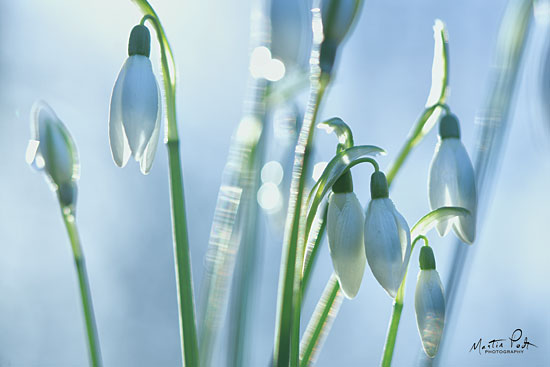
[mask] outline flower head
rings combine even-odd
[[[432,249],[428,246],[423,246],[420,253],[420,271],[418,277],[415,295],[415,307],[418,330],[421,338],[424,351],[429,357],[433,358],[437,353],[442,335],[445,321],[445,299],[443,289],[439,275],[435,268],[435,260]]]
[[[362,206],[353,192],[351,174],[348,170],[333,186],[333,192],[329,198],[327,220],[327,233],[329,244],[329,248],[335,272],[345,296],[351,299],[355,297],[360,287],[364,271],[366,261],[363,240],[363,225],[364,219]]]
[[[48,180],[51,184],[53,189],[57,191],[60,200],[64,206],[74,205],[76,198],[76,181],[79,177],[79,162],[78,155],[75,143],[68,130],[49,105],[43,101],[39,101],[34,104],[31,115],[31,139],[27,148],[26,157],[27,163],[32,165],[36,169],[45,171]]]
[[[431,210],[446,206],[453,206],[462,207],[470,211],[471,215],[459,217],[455,219],[439,222],[436,228],[441,236],[446,235],[452,226],[457,236],[463,241],[472,244],[475,238],[476,226],[477,196],[474,171],[468,155],[460,139],[460,132],[457,118],[451,114],[447,114],[441,120],[439,133],[440,139],[436,147],[435,153],[431,163],[428,184],[428,192]]]
[[[364,243],[367,260],[373,274],[382,287],[394,298],[405,274],[410,257],[411,249],[410,229],[405,219],[396,209],[388,194],[388,187],[385,175],[381,172],[375,172],[371,177],[371,195],[372,199],[368,206],[365,218],[364,235]]]
[[[117,167],[125,166],[131,154],[140,164],[141,173],[147,174],[152,166],[159,138],[161,114],[160,93],[149,58],[150,48],[150,35],[146,26],[136,25],[131,32],[128,50],[129,56],[123,66],[115,83],[111,99],[109,125],[109,135],[112,155]]]

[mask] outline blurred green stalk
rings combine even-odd
[[[94,367],[98,367],[102,366],[102,362],[99,341],[93,308],[92,300],[83,252],[75,219],[74,212],[69,207],[65,207],[60,203],[63,218],[71,245],[72,250],[79,282],[79,286],[82,303],[87,335],[88,346],[91,365]]]
[[[157,15],[149,3],[145,0],[134,0],[144,15],[142,25],[146,20],[150,20],[155,29],[160,47],[161,62],[166,108],[166,143],[168,152],[173,232],[176,282],[178,299],[182,357],[185,366],[192,367],[199,366],[199,358],[195,318],[193,288],[191,268],[183,181],[179,139],[177,127],[175,95],[176,91],[176,68],[172,52],[163,28]]]
[[[300,228],[301,214],[303,207],[303,196],[312,138],[313,138],[312,127],[316,119],[323,96],[330,79],[328,75],[322,74],[318,64],[318,56],[316,62],[312,61],[310,96],[306,113],[300,133],[296,150],[290,192],[289,205],[286,223],[280,274],[274,352],[274,366],[298,365],[298,352],[297,347],[290,347],[294,344],[299,347],[299,318],[300,312],[299,287],[295,293],[295,286],[300,284],[300,279],[296,280],[296,272],[301,279],[301,259],[297,259],[298,255],[304,252],[299,249]],[[292,340],[296,335],[294,330],[298,330],[298,340]],[[294,297],[296,292],[299,297]]]

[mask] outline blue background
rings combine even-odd
[[[29,135],[29,110],[36,99],[46,99],[68,127],[78,145],[82,169],[79,183],[78,220],[87,261],[105,366],[176,366],[180,360],[169,207],[166,150],[160,145],[151,174],[144,177],[133,160],[121,170],[111,160],[107,130],[110,95],[118,72],[125,59],[128,33],[141,17],[130,1],[18,1],[0,4],[0,152],[3,157],[0,186],[0,366],[83,366],[88,363],[81,309],[71,252],[55,199],[41,175],[31,170],[23,159]],[[549,29],[537,24],[531,35],[511,113],[512,125],[491,192],[490,205],[481,223],[456,312],[441,366],[541,366],[550,364],[549,266],[548,211],[550,204],[549,116],[543,114],[540,86],[543,40]],[[432,24],[440,17],[448,26],[451,59],[449,103],[462,122],[462,141],[472,155],[476,148],[476,114],[483,105],[499,24],[506,2],[469,0],[457,2],[425,1],[366,1],[358,25],[342,51],[337,74],[319,117],[340,116],[352,126],[356,143],[381,145],[390,153],[380,161],[383,168],[389,164],[422,109],[429,90],[433,52]],[[204,1],[152,2],[162,20],[175,54],[179,79],[177,98],[185,177],[195,288],[200,284],[217,194],[232,132],[240,119],[248,71],[250,1]],[[317,361],[318,366],[376,365],[380,360],[392,301],[367,270],[357,299],[345,301]],[[254,342],[250,366],[265,366],[271,353],[282,235],[267,224],[263,237],[261,289],[253,315]],[[426,192],[427,172],[437,137],[433,131],[413,153],[395,181],[391,197],[411,225],[429,210]],[[406,292],[405,306],[397,340],[394,366],[410,366],[421,351],[412,302],[417,270],[412,265]],[[477,339],[505,338],[519,327],[539,347],[517,356],[486,356],[467,352]],[[305,324],[332,270],[326,245],[320,256],[303,313]],[[444,283],[455,240],[429,234]],[[334,137],[317,131],[316,161],[329,160],[334,150]],[[367,205],[369,169],[356,169],[355,186],[360,202]],[[153,67],[158,72],[158,47],[152,44]]]

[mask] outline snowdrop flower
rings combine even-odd
[[[388,194],[388,185],[384,173],[377,171],[371,177],[371,195],[372,199],[367,208],[364,229],[364,243],[367,260],[373,274],[382,287],[386,290],[391,297],[395,298],[397,291],[400,286],[408,265],[411,251],[411,243],[409,226],[404,218],[396,209]]]
[[[418,330],[421,338],[424,351],[429,357],[433,358],[437,353],[443,331],[445,319],[445,299],[442,284],[438,273],[435,269],[435,260],[432,249],[428,246],[422,246],[420,254],[420,271],[418,277],[415,295],[415,307]]]
[[[360,287],[365,267],[366,260],[363,242],[363,225],[364,219],[362,206],[353,191],[353,186],[351,174],[348,170],[336,182],[333,186],[331,195],[328,203],[327,226],[327,232],[329,244],[329,248],[335,272],[345,296],[351,300],[355,297]]]
[[[441,236],[446,235],[452,226],[456,235],[463,241],[470,244],[475,240],[476,224],[477,199],[474,169],[460,138],[460,132],[458,120],[453,114],[447,114],[440,120],[439,133],[440,138],[436,148],[435,153],[431,163],[428,182],[428,191],[430,206],[432,210],[445,206],[453,206],[462,207],[470,211],[471,215],[445,221],[438,223],[437,230]]]
[[[132,29],[128,49],[128,57],[121,70],[114,86],[111,99],[109,125],[109,134],[112,156],[117,166],[121,167],[125,166],[131,154],[140,164],[141,173],[147,174],[152,165],[158,144],[161,118],[160,93],[149,58],[150,50],[150,35],[146,26],[138,25]]]
[[[79,161],[75,143],[68,130],[49,105],[43,101],[39,101],[34,104],[31,115],[31,139],[27,148],[26,155],[26,162],[39,170],[44,170],[49,181],[53,189],[57,191],[59,199],[63,206],[70,206],[75,204],[76,200],[76,181],[79,177]]]

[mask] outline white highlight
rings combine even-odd
[[[268,161],[263,167],[261,171],[261,179],[263,183],[272,183],[276,185],[279,185],[283,179],[284,173],[282,165],[277,161]]]
[[[286,72],[285,64],[280,60],[272,58],[270,50],[264,46],[259,46],[252,51],[250,59],[250,65],[249,69],[252,76],[256,79],[262,78],[274,82],[283,78]]]
[[[316,181],[318,181],[322,174],[328,164],[328,162],[324,161],[322,162],[320,162],[316,163],[313,169],[312,178]]]
[[[260,206],[265,210],[269,212],[275,212],[279,210],[282,206],[282,196],[278,186],[273,183],[269,182],[263,184],[258,191],[257,196],[257,200]]]

